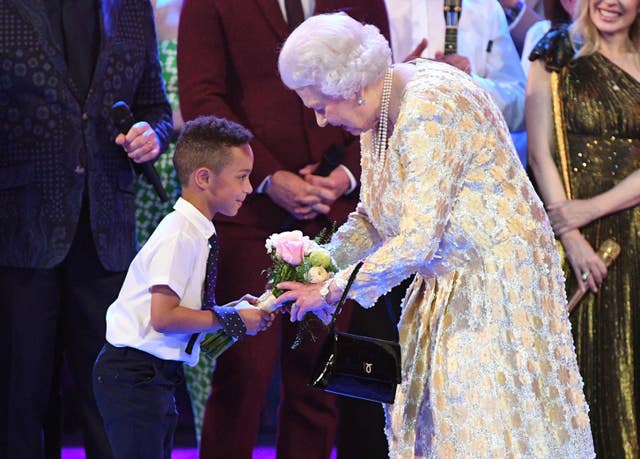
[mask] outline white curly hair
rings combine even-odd
[[[328,97],[347,99],[353,98],[362,88],[382,77],[391,64],[391,52],[389,44],[377,27],[360,23],[343,12],[312,16],[295,29],[284,43],[279,55],[278,66],[282,81],[289,88],[295,90],[308,86],[312,86]]]

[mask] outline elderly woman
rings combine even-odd
[[[357,260],[365,261],[348,295],[365,308],[402,280],[415,273],[415,279],[406,294],[399,326],[403,380],[393,405],[386,406],[387,430],[391,457],[594,457],[590,427],[567,316],[563,277],[551,227],[511,145],[507,126],[492,99],[467,75],[446,64],[426,60],[390,67],[389,45],[376,29],[340,13],[309,18],[289,36],[278,59],[283,81],[315,112],[319,125],[336,124],[361,137],[362,164],[361,203],[335,235],[329,247],[342,270],[325,284],[307,285],[289,282],[278,285],[288,290],[280,301],[294,301],[290,319],[299,321],[306,312],[324,313],[336,303]],[[326,178],[308,176],[319,184]]]

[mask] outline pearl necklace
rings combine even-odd
[[[386,159],[386,153],[388,145],[388,117],[392,86],[393,78],[393,68],[390,66],[385,75],[381,99],[380,114],[375,137],[376,139],[374,146],[375,154],[375,158],[380,166],[383,167]]]

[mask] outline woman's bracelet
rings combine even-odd
[[[330,278],[323,282],[323,283],[319,291],[320,296],[324,304],[330,305],[329,301],[327,299],[328,294],[329,296],[330,290],[330,286],[333,281],[333,278]]]

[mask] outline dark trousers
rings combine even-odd
[[[175,400],[175,388],[183,379],[182,362],[164,360],[139,350],[128,347],[119,348],[106,343],[96,360],[93,376],[94,391],[99,409],[103,417],[106,431],[116,459],[171,459],[171,452],[178,415]]]
[[[85,210],[81,216],[75,239],[67,257],[59,266],[49,269],[0,268],[0,291],[2,295],[2,319],[0,323],[0,368],[7,372],[0,381],[0,458],[15,459],[40,459],[43,454],[43,425],[52,423],[46,421],[50,408],[49,403],[54,375],[59,375],[60,354],[64,356],[74,379],[79,400],[86,454],[89,459],[111,458],[112,456],[92,391],[91,375],[94,361],[105,339],[105,310],[116,297],[124,279],[125,272],[109,272],[104,269],[98,259],[89,228],[88,214]]]

